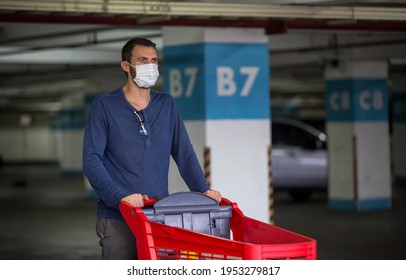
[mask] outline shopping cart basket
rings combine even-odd
[[[316,240],[304,236],[245,216],[235,203],[223,198],[220,204],[221,207],[228,206],[231,212],[229,223],[232,233],[232,239],[225,238],[205,233],[198,232],[176,226],[172,226],[158,221],[153,221],[147,217],[141,208],[132,206],[125,202],[120,203],[120,211],[136,238],[138,255],[139,259],[157,260],[162,259],[173,259],[188,260],[199,259],[211,260],[215,259],[234,260],[303,259],[316,259]]]

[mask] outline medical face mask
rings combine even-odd
[[[149,88],[155,85],[159,75],[158,65],[152,63],[148,64],[136,65],[135,66],[129,63],[128,64],[136,68],[136,75],[133,80],[139,87],[144,88]]]

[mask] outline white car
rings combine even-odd
[[[273,185],[276,190],[288,190],[294,200],[306,200],[310,197],[311,193],[317,190],[327,190],[327,174],[328,162],[326,154],[326,135],[317,129],[307,124],[297,120],[289,119],[276,118],[271,120],[272,124],[272,167]]]

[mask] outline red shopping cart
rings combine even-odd
[[[136,237],[138,254],[139,259],[157,260],[164,259],[189,260],[211,260],[215,259],[230,260],[305,259],[316,259],[316,240],[307,237],[245,216],[235,203],[223,198],[220,204],[221,211],[213,211],[213,208],[199,205],[192,200],[189,204],[196,208],[192,216],[190,212],[190,207],[178,202],[172,207],[164,206],[154,213],[138,207],[134,207],[124,201],[120,205],[120,210],[131,230]],[[189,229],[196,221],[201,232]],[[175,220],[175,226],[169,224],[180,216],[182,221],[180,226]],[[201,230],[201,220],[205,221],[206,229]],[[227,229],[232,231],[232,239],[228,238]],[[188,195],[201,195],[188,192]],[[225,211],[230,210],[229,218]],[[184,199],[180,201],[191,201]],[[222,229],[218,231],[219,225]]]

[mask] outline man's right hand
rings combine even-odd
[[[143,207],[144,205],[144,200],[148,200],[148,196],[146,195],[142,195],[138,193],[134,193],[134,194],[129,195],[122,198],[121,201],[124,201],[132,205],[132,206],[139,207]]]

